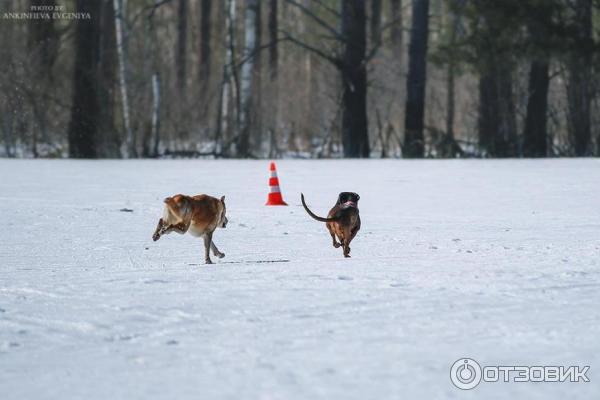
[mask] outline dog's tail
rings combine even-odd
[[[301,192],[301,201],[304,208],[309,215],[310,216],[314,219],[321,222],[333,222],[337,221],[337,218],[326,218],[320,217],[313,213],[307,206],[305,202],[304,196]]]

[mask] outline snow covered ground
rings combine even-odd
[[[551,160],[459,161],[278,161],[282,192],[290,207],[265,207],[269,163],[262,161],[64,161],[0,160],[0,339],[0,399],[461,399],[592,399],[600,395],[600,160]],[[150,240],[166,195],[178,193],[225,195],[230,225],[215,233],[215,241],[227,257],[210,266],[204,266],[202,240],[172,234],[155,243]],[[451,384],[449,374],[453,361],[469,356],[483,365],[589,365],[589,383],[482,383],[472,391],[461,391]],[[362,228],[352,245],[352,259],[343,259],[340,249],[334,249],[323,225],[309,218],[299,204],[300,190],[316,213],[325,215],[341,190],[360,192]]]

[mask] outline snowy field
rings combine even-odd
[[[600,160],[550,160],[532,161],[279,161],[278,170],[286,207],[265,207],[268,175],[267,161],[64,161],[0,160],[0,307],[0,399],[18,399],[592,399],[600,396]],[[165,196],[178,193],[226,195],[229,226],[216,231],[214,241],[227,256],[210,266],[203,265],[203,245],[200,239],[172,234],[154,243],[151,239]],[[461,357],[471,357],[483,365],[589,365],[589,383],[482,383],[472,391],[460,391],[449,380],[450,365]],[[334,249],[323,224],[310,219],[299,204],[301,190],[315,213],[325,215],[340,191],[359,192],[362,228],[352,245],[352,259],[343,259],[341,249]]]

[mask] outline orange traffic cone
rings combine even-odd
[[[287,206],[287,203],[284,202],[281,193],[275,163],[271,161],[270,168],[270,176],[269,183],[270,191],[268,196],[268,200],[266,204],[271,206],[280,205]]]

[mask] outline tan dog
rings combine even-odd
[[[357,205],[360,197],[357,193],[351,192],[341,192],[335,205],[329,212],[327,218],[320,217],[313,213],[306,205],[303,194],[301,194],[301,202],[307,213],[316,220],[321,222],[325,222],[333,241],[333,246],[336,248],[343,247],[343,253],[345,257],[350,257],[350,249],[349,245],[360,229],[361,223],[358,207]],[[336,235],[340,242],[339,244],[336,240]]]
[[[189,231],[191,235],[198,237],[203,237],[205,248],[205,262],[208,264],[213,264],[209,254],[211,247],[215,256],[222,258],[226,255],[220,252],[212,240],[213,233],[217,227],[225,228],[228,221],[226,216],[225,195],[219,199],[206,195],[187,196],[179,194],[172,197],[168,197],[164,200],[165,206],[163,216],[159,221],[156,229],[153,235],[153,240],[157,241],[163,234],[167,234],[174,231],[180,234],[184,234]]]

